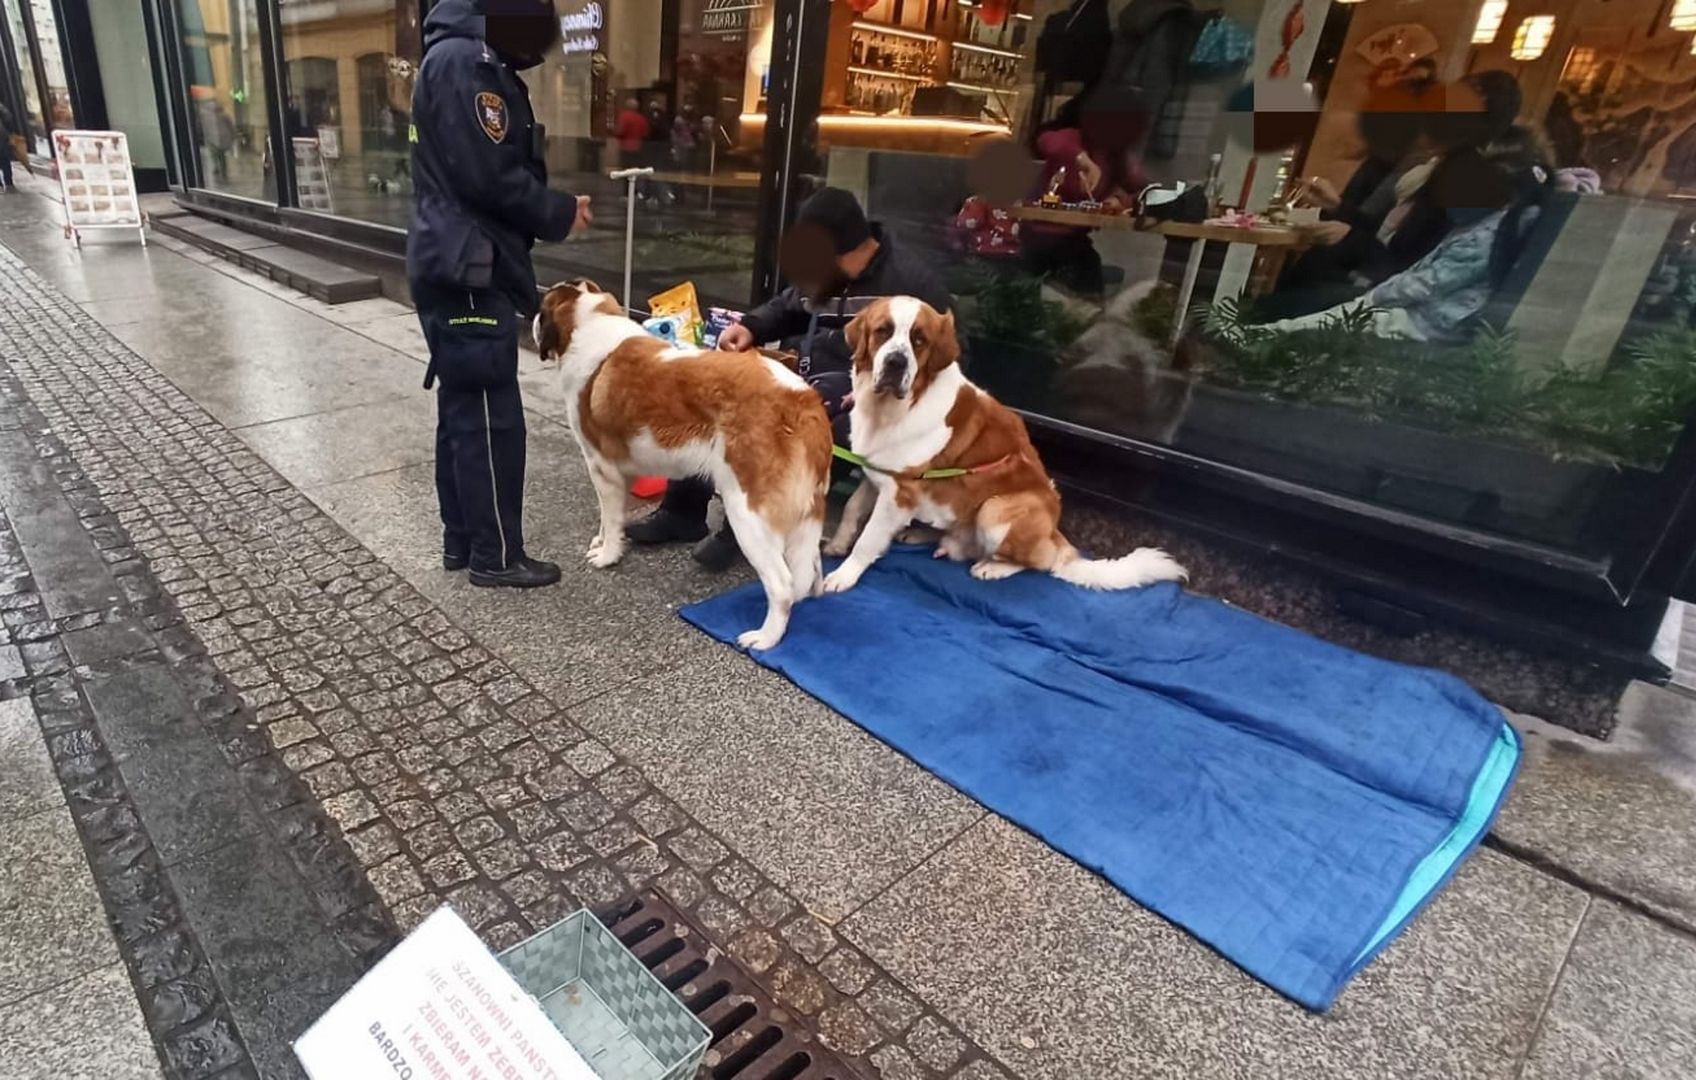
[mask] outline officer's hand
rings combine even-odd
[[[576,216],[569,235],[576,236],[591,225],[593,221],[590,196],[577,196],[577,203]]]
[[[737,352],[750,350],[755,345],[752,332],[739,323],[726,328],[718,338],[718,349]]]

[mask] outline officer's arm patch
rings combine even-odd
[[[505,101],[497,92],[484,91],[477,94],[475,100],[476,113],[482,128],[491,141],[498,143],[503,142],[508,130],[508,110]]]

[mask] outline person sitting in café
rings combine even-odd
[[[1345,230],[1323,222],[1308,231],[1315,248],[1300,259],[1302,263],[1317,254],[1316,265],[1304,275],[1298,274],[1255,307],[1262,320],[1292,318],[1329,308],[1357,296],[1419,262],[1451,233],[1507,205],[1516,190],[1532,191],[1542,187],[1550,176],[1546,152],[1534,130],[1515,123],[1522,98],[1516,79],[1502,71],[1477,73],[1430,92],[1439,94],[1433,109],[1408,113],[1422,145],[1432,154],[1428,167],[1414,166],[1397,178],[1396,205],[1383,217],[1375,234],[1352,224]],[[1346,244],[1345,251],[1334,255],[1325,249]]]
[[[1340,191],[1326,178],[1317,175],[1297,186],[1295,204],[1320,208],[1320,222],[1303,230],[1311,249],[1287,267],[1261,309],[1263,316],[1273,318],[1292,317],[1322,309],[1359,294],[1352,276],[1373,258],[1379,245],[1394,232],[1415,192],[1428,174],[1429,153],[1421,114],[1434,106],[1431,86],[1406,79],[1371,93],[1358,114],[1357,128],[1366,156]]]
[[[1094,94],[1084,103],[1074,99],[1035,138],[1035,148],[1044,165],[1036,197],[1053,190],[1063,203],[1095,202],[1112,209],[1132,205],[1148,182],[1139,153],[1152,119],[1140,96],[1128,89]],[[1020,228],[1024,267],[1030,272],[1086,297],[1100,298],[1105,290],[1103,265],[1088,228],[1038,221],[1024,221]]]
[[[1543,162],[1540,137],[1534,130],[1511,124],[1476,157],[1462,156],[1454,159],[1469,166],[1435,164],[1419,192],[1431,206],[1441,208],[1453,225],[1430,250],[1407,267],[1379,281],[1359,297],[1313,313],[1268,323],[1263,328],[1278,333],[1315,328],[1355,312],[1367,318],[1369,331],[1377,336],[1427,342],[1460,342],[1515,263],[1553,185],[1552,172]]]

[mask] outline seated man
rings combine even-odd
[[[720,334],[719,348],[743,352],[773,340],[798,357],[800,374],[820,393],[836,427],[838,444],[845,446],[853,357],[843,329],[863,309],[880,296],[913,295],[945,313],[952,308],[951,296],[939,277],[926,265],[899,248],[894,237],[878,223],[869,221],[855,196],[846,190],[825,187],[800,206],[795,225],[784,239],[783,267],[794,284]],[[707,538],[707,511],[713,489],[705,479],[672,481],[658,510],[627,527],[627,536],[638,544],[701,540],[693,552],[697,563],[716,572],[729,568],[739,551],[728,526]]]
[[[1454,231],[1412,267],[1383,281],[1359,298],[1316,313],[1266,324],[1260,329],[1278,333],[1318,328],[1355,312],[1364,314],[1370,323],[1365,329],[1378,336],[1424,342],[1463,343],[1508,269],[1521,240],[1540,212],[1537,205],[1524,205],[1492,213],[1473,224]]]

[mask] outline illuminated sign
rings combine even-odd
[[[752,13],[761,9],[762,3],[746,0],[705,0],[700,17],[700,29],[702,33],[717,36],[738,36],[749,28]]]
[[[562,46],[566,55],[593,53],[601,48],[601,32],[605,29],[604,10],[599,0],[591,0],[578,11],[561,16]]]

